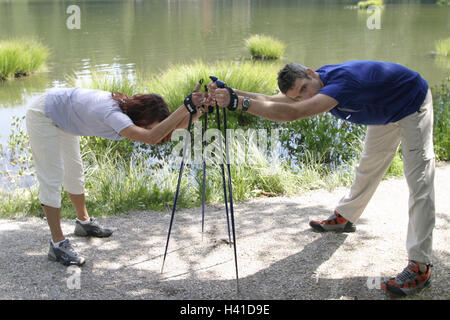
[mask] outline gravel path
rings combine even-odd
[[[240,293],[236,291],[233,252],[227,241],[225,212],[223,206],[207,206],[205,230],[202,240],[201,227],[201,208],[177,211],[164,273],[160,273],[164,248],[171,212],[133,212],[123,215],[97,219],[100,223],[116,230],[109,239],[87,239],[74,236],[74,221],[62,221],[63,231],[87,261],[83,267],[66,267],[47,260],[49,233],[46,221],[38,218],[0,219],[0,299],[389,299],[378,286],[383,277],[394,276],[406,266],[407,258],[405,246],[407,219],[407,205],[408,191],[405,179],[394,179],[382,182],[358,224],[356,233],[342,234],[313,232],[308,225],[309,220],[328,217],[339,199],[345,194],[346,189],[340,188],[333,191],[318,190],[296,197],[262,198],[235,204]],[[445,164],[436,170],[436,227],[434,233],[434,262],[432,286],[409,299],[450,299],[450,252],[448,248],[450,241],[450,164]]]

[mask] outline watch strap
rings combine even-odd
[[[184,101],[184,105],[190,114],[195,114],[197,111],[196,107],[193,102],[192,99],[192,93],[186,97]]]

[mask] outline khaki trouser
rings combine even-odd
[[[401,140],[405,176],[409,187],[409,217],[406,248],[408,252],[408,259],[423,263],[430,263],[432,255],[432,234],[435,223],[434,176],[435,164],[433,142],[433,103],[430,89],[427,94],[424,102],[418,111],[396,122],[385,125],[368,125],[364,148],[359,164],[356,169],[354,180],[348,195],[341,199],[335,210],[351,222],[355,223],[361,215],[376,189],[394,157]]]

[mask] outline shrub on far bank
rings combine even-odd
[[[384,5],[383,0],[370,0],[368,1],[361,1],[357,3],[357,7],[360,9],[366,9],[371,6],[376,6],[380,7]]]
[[[286,48],[285,44],[278,40],[270,36],[262,35],[254,35],[244,41],[249,52],[253,59],[279,59],[283,54]]]
[[[24,39],[12,39],[0,41],[0,80],[2,80],[29,75],[29,74],[38,70],[43,67],[49,55],[49,49],[35,39]]]

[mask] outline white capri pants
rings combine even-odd
[[[341,199],[335,210],[347,219],[353,223],[358,220],[375,191],[395,155],[400,142],[402,143],[402,152],[404,167],[404,172],[409,189],[409,217],[406,246],[408,253],[408,259],[423,263],[430,263],[432,258],[432,235],[435,224],[435,206],[434,183],[435,157],[433,143],[433,102],[431,92],[429,89],[425,99],[418,111],[396,122],[383,125],[368,125],[364,148],[359,164],[356,169],[354,180],[348,195]]]
[[[50,118],[46,117],[45,112],[45,103],[46,93],[36,99],[29,107],[26,114],[26,127],[30,138],[31,150],[34,160],[35,169],[40,188],[39,197],[41,204],[56,208],[61,208],[61,192],[63,186],[68,193],[78,195],[84,193],[84,180],[83,167],[80,152],[79,137],[63,131],[57,127]]]

